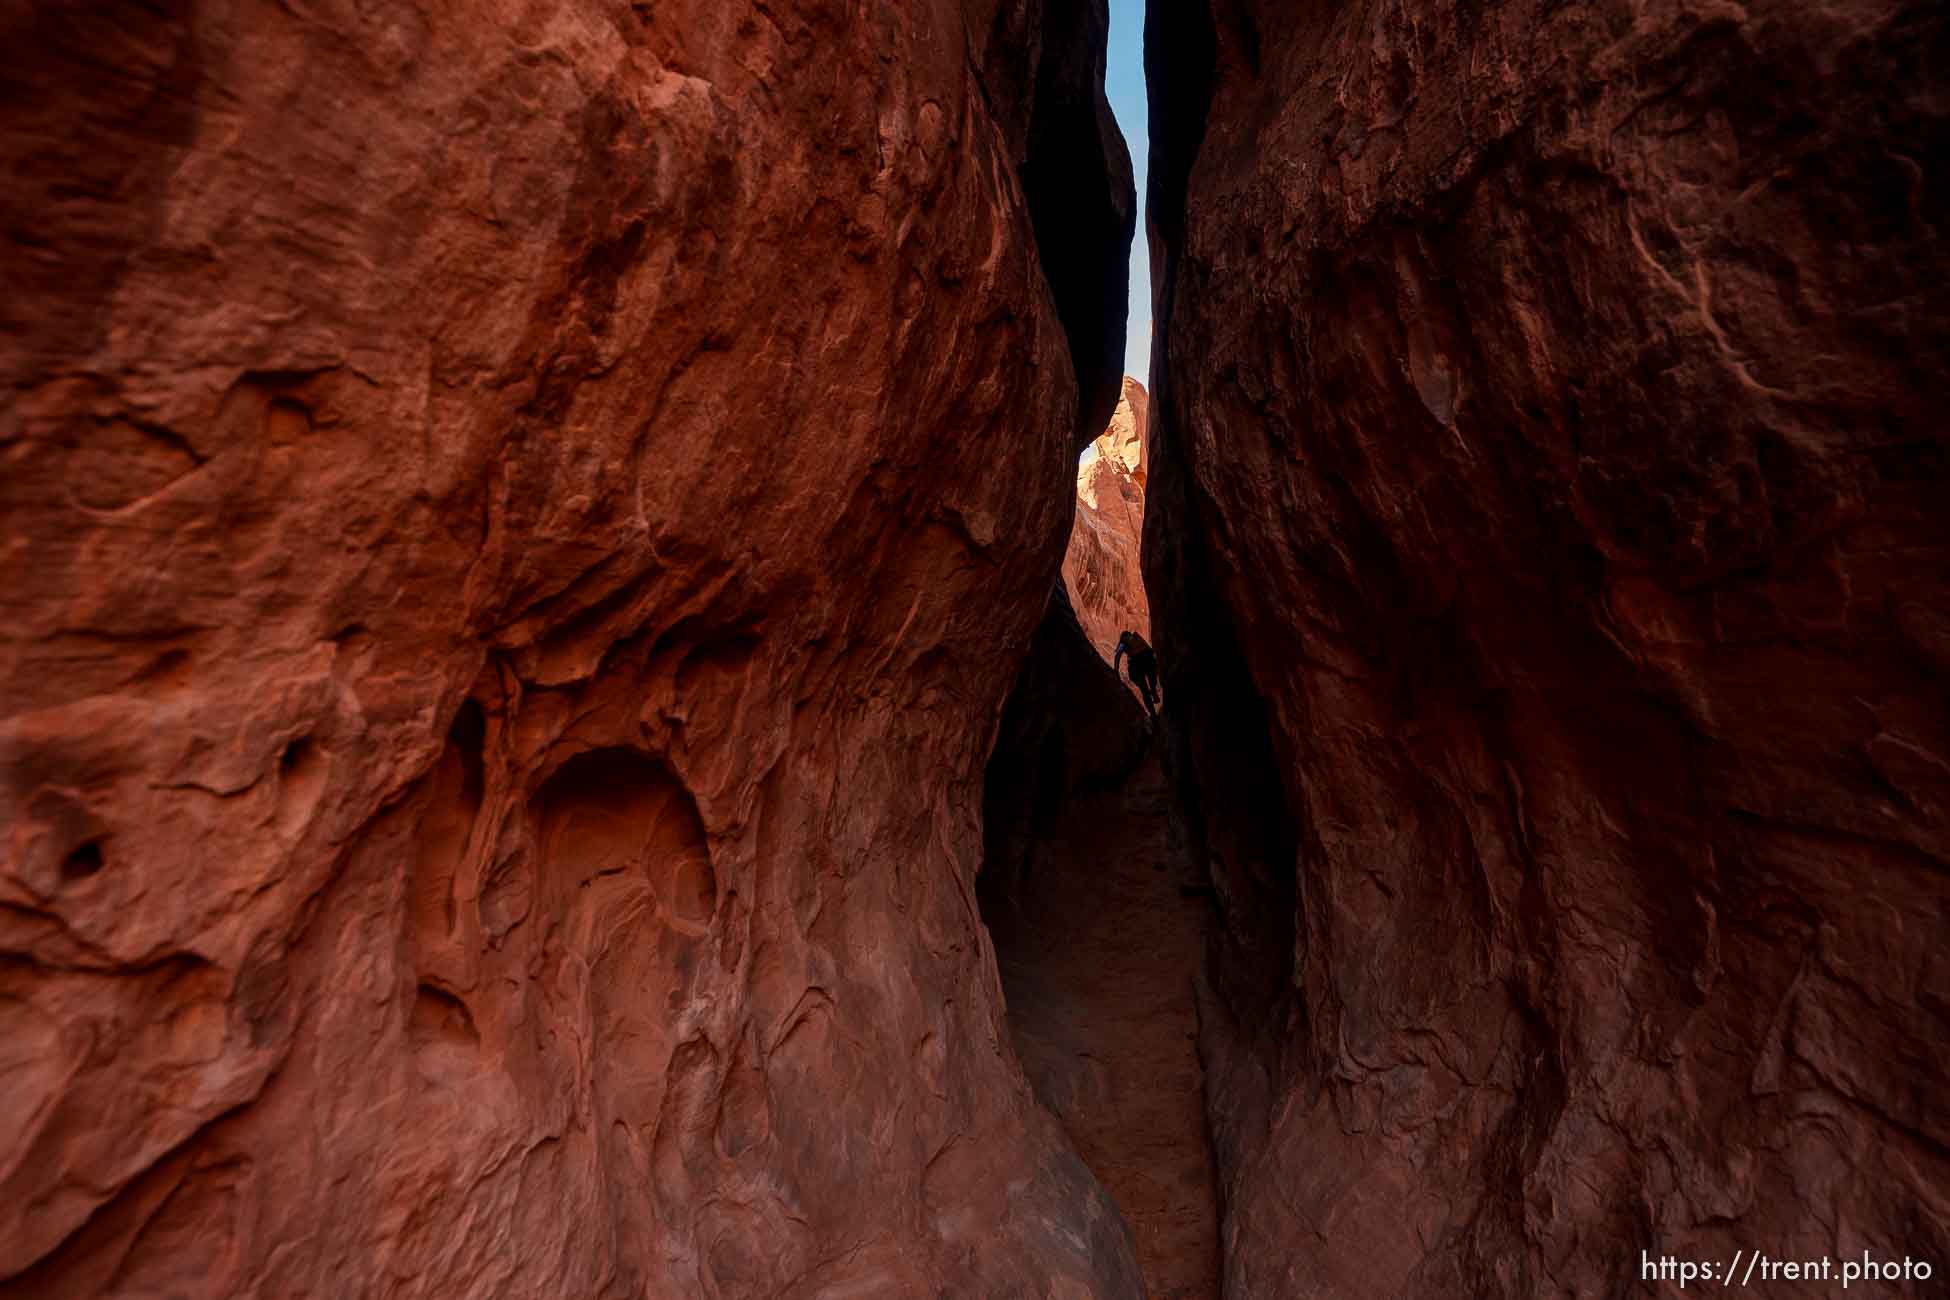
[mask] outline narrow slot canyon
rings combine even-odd
[[[1123,632],[1151,632],[1139,564],[1148,401],[1143,385],[1127,376],[1109,428],[1085,450],[1077,477],[1077,510],[1058,588],[1004,713],[1003,730],[987,774],[985,859],[977,894],[995,951],[1014,1051],[1037,1101],[1051,1113],[1128,1223],[1147,1295],[1157,1300],[1217,1300],[1220,1294],[1219,1210],[1198,1054],[1195,988],[1207,948],[1210,890],[1174,826],[1158,736],[1134,689],[1110,665]]]
[[[1218,1197],[1204,1106],[1194,987],[1205,950],[1209,896],[1170,837],[1167,790],[1158,758],[1148,753],[1121,783],[1070,799],[1011,896],[983,898],[983,913],[994,940],[1013,1045],[1037,1100],[1051,1111],[1128,1222],[1148,1295],[1160,1300],[1205,1300],[1221,1295]]]
[[[1938,408],[1950,371],[1950,9],[1931,0],[652,0],[22,2],[0,13],[0,554],[0,1300],[346,1298],[406,1300],[1400,1300],[1945,1294],[1950,1278],[1950,434]]]

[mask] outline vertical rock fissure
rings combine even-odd
[[[1038,1100],[1057,1116],[1081,1156],[1126,1216],[1150,1296],[1197,1300],[1219,1296],[1218,1201],[1205,1118],[1193,986],[1204,951],[1209,900],[1188,874],[1188,859],[1172,839],[1163,772],[1155,755],[1147,755],[1125,782],[1079,795],[1064,804],[1016,898],[984,908],[996,947],[1015,1050]]]
[[[1079,447],[1102,430],[1115,406],[1127,304],[1126,259],[1137,215],[1129,152],[1103,94],[1108,13],[1103,0],[1045,0],[1042,48],[1093,52],[1094,60],[1043,58],[1038,63],[1033,115],[1021,174],[1039,258],[1065,332],[1079,386],[1077,440]]]
[[[1058,1119],[1073,1146],[1125,1216],[1149,1297],[1213,1300],[1221,1293],[1218,1192],[1205,1116],[1195,985],[1205,951],[1211,900],[1172,826],[1162,764],[1137,704],[1086,640],[1060,585],[1009,707],[988,778],[988,858],[980,882],[981,910],[994,942],[1014,1050],[1037,1100]]]
[[[1199,992],[1215,898],[1202,870],[1206,839],[1197,820],[1172,815],[1159,733],[1138,708],[1138,695],[1108,665],[1126,632],[1149,638],[1153,628],[1138,561],[1150,464],[1146,450],[1149,404],[1144,386],[1127,376],[1115,416],[1079,462],[1076,516],[1062,574],[1009,703],[987,777],[987,855],[979,893],[993,939],[1017,1058],[1038,1101],[1051,1112],[1125,1217],[1148,1295],[1193,1300],[1220,1294],[1219,1204],[1199,1047]],[[1264,741],[1241,751],[1257,760]],[[1270,783],[1250,787],[1256,800]]]
[[[1210,1115],[1236,1119],[1242,1108],[1209,1109],[1206,1054],[1242,1040],[1241,1023],[1265,1026],[1251,1041],[1278,1042],[1292,949],[1292,838],[1258,700],[1201,564],[1182,466],[1164,477],[1166,532],[1184,551],[1139,560],[1140,541],[1152,532],[1154,457],[1180,455],[1173,435],[1149,428],[1155,402],[1130,378],[1109,429],[1085,455],[1065,571],[1009,702],[986,779],[986,860],[979,890],[1004,989],[1013,1044],[1027,1080],[1126,1217],[1149,1296],[1216,1300],[1224,1286],[1220,1185]],[[1159,266],[1153,381],[1170,383],[1164,347],[1180,199],[1198,143],[1214,45],[1197,9],[1152,6],[1146,47],[1154,106],[1162,83],[1197,112],[1168,111],[1152,141],[1152,261]],[[1149,724],[1105,660],[1125,628],[1159,641],[1170,725]],[[1208,817],[1195,792],[1230,788],[1241,806]],[[1202,1017],[1222,1017],[1224,1032],[1201,1037]],[[1105,428],[1084,399],[1085,436]],[[1162,76],[1149,51],[1170,51]],[[1085,353],[1071,330],[1082,380]]]

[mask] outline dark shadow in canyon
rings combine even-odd
[[[1240,1077],[1254,1080],[1246,1116],[1214,1114],[1213,1138],[1223,1151],[1241,1125],[1260,1122],[1283,1070],[1281,1056],[1289,1020],[1304,1011],[1294,994],[1297,888],[1294,866],[1299,831],[1289,811],[1268,723],[1266,703],[1257,692],[1214,576],[1205,539],[1221,521],[1205,518],[1191,489],[1193,449],[1176,422],[1171,339],[1188,186],[1205,130],[1219,67],[1220,41],[1207,5],[1154,3],[1147,7],[1145,59],[1152,128],[1148,212],[1155,299],[1143,569],[1164,685],[1160,759],[1173,796],[1170,810],[1191,864],[1209,880],[1217,919],[1201,988],[1207,1055],[1239,1043],[1247,1048]]]
[[[1076,441],[1079,449],[1103,430],[1117,401],[1127,308],[1127,256],[1135,228],[1137,203],[1128,148],[1103,96],[1108,11],[1099,0],[1048,0],[1044,8],[1042,40],[1055,47],[1094,51],[1095,61],[1043,59],[1038,64],[1035,104],[1022,176],[1040,259],[1062,322],[1080,384]]]
[[[1210,916],[1210,892],[1194,874],[1169,814],[1167,788],[1153,737],[1137,703],[1085,639],[1064,587],[1058,585],[1009,703],[986,779],[986,863],[977,887],[982,913],[994,941],[1014,1049],[1038,1101],[1056,1115],[1080,1155],[1119,1206],[1129,1225],[1150,1296],[1178,1300],[1217,1300],[1221,1275],[1218,1197],[1205,1114],[1195,989]]]

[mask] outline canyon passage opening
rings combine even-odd
[[[1160,735],[1138,706],[1137,689],[1112,668],[1121,635],[1152,632],[1139,562],[1144,504],[1147,393],[1127,376],[1115,415],[1079,461],[1076,513],[1059,585],[1009,705],[988,775],[987,860],[978,885],[982,913],[993,940],[1014,1048],[1034,1095],[1060,1122],[1077,1152],[1116,1202],[1128,1224],[1150,1296],[1202,1300],[1220,1295],[1221,1266],[1218,1199],[1198,1051],[1197,979],[1205,948],[1212,895],[1172,824]]]

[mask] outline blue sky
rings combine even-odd
[[[1106,79],[1107,96],[1131,151],[1135,171],[1138,208],[1137,232],[1132,244],[1130,270],[1130,301],[1125,372],[1148,384],[1151,325],[1151,301],[1148,252],[1144,214],[1148,152],[1148,119],[1143,63],[1144,0],[1109,0],[1111,21]]]

